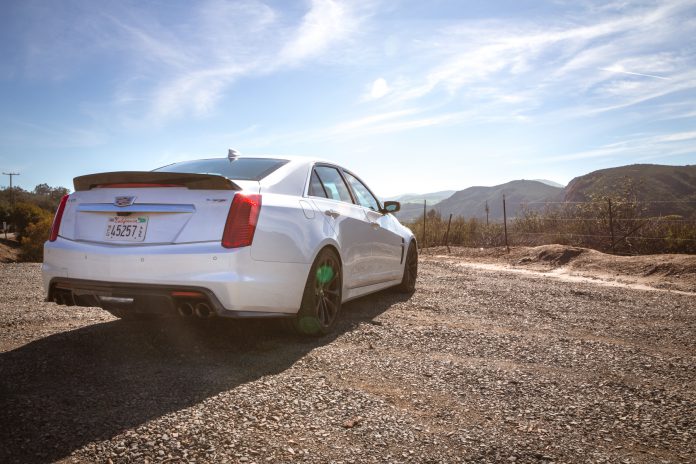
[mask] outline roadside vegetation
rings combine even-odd
[[[516,217],[507,219],[507,244],[511,246],[535,246],[549,244],[556,244],[586,247],[609,253],[632,255],[664,253],[696,253],[696,202],[692,203],[691,214],[656,216],[648,213],[656,201],[640,201],[635,183],[627,181],[612,190],[591,194],[588,201],[578,202],[551,202],[540,205],[524,205]],[[408,225],[414,232],[421,245],[432,246],[449,244],[470,247],[496,247],[505,246],[505,224],[501,222],[489,222],[476,218],[453,217],[447,234],[449,217],[443,217],[437,210],[429,210],[425,217],[425,233],[423,215]]]
[[[48,238],[53,216],[62,196],[69,193],[69,189],[62,187],[52,187],[46,184],[39,184],[31,192],[18,187],[0,189],[0,227],[4,221],[8,226],[9,232],[14,232],[15,238],[20,244],[21,249],[20,258],[23,261],[33,262],[42,261],[43,255],[43,244]]]

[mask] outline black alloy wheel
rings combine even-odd
[[[305,288],[302,301],[302,306],[292,324],[298,333],[305,335],[324,335],[330,333],[340,313],[342,296],[342,275],[340,261],[335,251],[329,248],[325,248],[320,252],[311,268]]]
[[[415,291],[418,269],[418,252],[414,241],[411,241],[407,253],[402,281],[396,288],[397,291],[404,293],[412,293]]]

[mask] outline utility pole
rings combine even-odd
[[[10,187],[9,185],[10,191],[10,200],[12,211],[14,211],[14,194],[12,180],[13,176],[17,176],[21,174],[19,173],[9,173],[3,172],[3,175],[8,175],[10,178]]]
[[[14,193],[12,181],[13,177],[21,174],[17,173],[7,172],[3,172],[3,175],[8,175],[10,179],[10,193],[11,215],[12,213],[11,219],[15,218],[14,217],[14,209],[15,211],[14,202]],[[5,238],[7,238],[7,228],[5,228]],[[11,225],[14,221],[11,220]]]
[[[486,224],[488,227],[489,223],[489,208],[487,199],[485,203],[486,220]]]

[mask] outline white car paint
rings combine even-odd
[[[404,271],[405,251],[415,236],[389,213],[383,214],[352,203],[309,196],[308,189],[311,172],[315,164],[331,165],[318,159],[282,158],[290,161],[260,181],[234,181],[243,190],[191,190],[185,187],[140,188],[136,187],[97,188],[77,191],[68,197],[56,241],[46,242],[44,250],[43,279],[45,293],[50,296],[56,279],[96,282],[106,285],[149,285],[204,289],[215,297],[220,305],[216,310],[220,316],[290,314],[297,314],[311,265],[322,248],[332,246],[337,250],[343,267],[343,301],[399,284]],[[237,194],[261,194],[261,208],[252,245],[230,249],[221,246],[221,238],[231,203]],[[119,213],[147,216],[146,236],[143,242],[106,241],[104,235],[108,219]],[[135,197],[131,206],[115,206],[115,197]]]

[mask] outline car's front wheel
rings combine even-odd
[[[399,285],[395,287],[396,291],[403,293],[412,293],[415,291],[418,269],[418,251],[415,242],[411,241],[407,252],[402,281]]]
[[[342,272],[339,257],[333,249],[325,248],[320,252],[312,266],[305,286],[301,306],[296,318],[291,321],[294,329],[298,334],[319,336],[330,333],[335,324],[341,309],[342,291]]]

